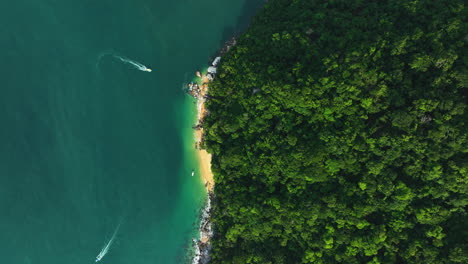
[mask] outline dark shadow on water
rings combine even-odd
[[[221,50],[227,41],[239,35],[246,30],[250,23],[252,19],[259,10],[266,2],[268,0],[245,0],[239,16],[238,17],[235,26],[228,26],[223,29],[222,37],[218,46],[218,49],[211,55],[209,59],[210,59],[209,63],[211,63],[215,57],[219,54],[219,50]]]

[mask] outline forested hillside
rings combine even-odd
[[[216,79],[210,86],[209,114],[205,120],[205,146],[213,155],[212,167],[216,181],[213,221],[216,232],[213,242],[212,263],[426,263],[468,263],[468,220],[466,215],[468,186],[468,100],[467,13],[463,0],[374,0],[270,0],[231,50],[224,56]]]

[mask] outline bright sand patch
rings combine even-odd
[[[214,186],[214,183],[213,174],[211,170],[211,155],[207,151],[203,149],[198,149],[197,154],[200,164],[200,171],[204,184],[208,191],[212,191]],[[201,139],[202,131],[200,130],[195,132],[195,136],[197,139],[197,142],[201,142],[198,139]]]
[[[209,192],[213,191],[214,185],[214,181],[213,174],[211,170],[211,155],[205,150],[197,147],[197,154],[200,164],[200,173],[206,188]],[[200,87],[200,94],[198,99],[197,108],[198,113],[197,118],[198,119],[197,123],[200,124],[206,114],[206,110],[204,104],[205,100],[204,96],[206,95],[208,88],[207,84],[209,81],[205,75],[202,79],[202,84]],[[201,129],[195,130],[195,134],[196,146],[199,146],[201,142],[203,134],[203,128],[199,128]]]

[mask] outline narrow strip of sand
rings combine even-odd
[[[214,181],[213,174],[211,170],[211,155],[205,150],[200,147],[203,137],[204,128],[195,129],[195,138],[197,149],[197,155],[199,160],[200,166],[200,173],[203,181],[208,192],[212,192],[214,187]],[[205,96],[208,90],[208,80],[205,75],[202,79],[202,84],[200,87],[200,93],[198,97],[197,108],[198,113],[197,116],[197,124],[201,124],[206,114],[205,104]]]

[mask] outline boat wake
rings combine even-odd
[[[135,68],[141,71],[151,72],[152,70],[144,65],[140,63],[135,61],[121,56],[116,55],[112,55],[116,58],[120,60],[125,63],[129,64]]]
[[[101,250],[97,256],[96,257],[96,261],[94,262],[99,262],[108,252],[111,246],[115,239],[121,225],[122,221],[120,221],[115,230],[111,238],[105,245]]]
[[[138,70],[148,72],[152,72],[152,70],[144,65],[136,61],[130,59],[123,56],[117,55],[113,52],[105,52],[101,54],[100,54],[97,61],[96,65],[96,69],[99,70],[99,66],[101,61],[103,57],[107,56],[111,56],[117,59],[126,64],[128,64],[134,68]]]

